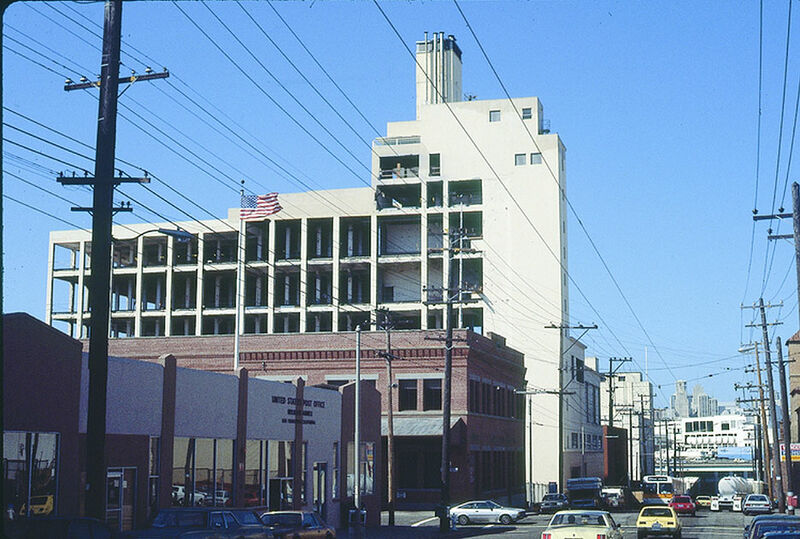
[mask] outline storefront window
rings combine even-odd
[[[245,470],[244,488],[245,492],[244,497],[244,506],[261,506],[266,504],[265,491],[263,487],[264,451],[265,442],[256,440],[247,440],[246,445]]]
[[[57,477],[58,433],[4,432],[3,466],[4,470],[4,482],[3,491],[6,508],[10,505],[17,514],[29,515],[48,515],[56,513],[57,491]]]
[[[159,486],[160,464],[160,439],[157,437],[150,437],[149,460],[148,496],[148,521],[153,517],[158,510],[158,496]]]
[[[374,491],[374,467],[375,455],[373,442],[361,442],[361,450],[359,458],[360,466],[360,475],[361,495],[372,494]],[[349,472],[347,478],[347,496],[354,496],[354,487],[355,481],[353,472]],[[348,469],[352,469],[354,442],[348,442],[347,457]]]
[[[174,449],[173,496],[173,504],[186,506],[209,505],[225,506],[230,505],[233,486],[233,440],[198,438],[175,438]]]

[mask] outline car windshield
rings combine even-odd
[[[691,502],[691,498],[687,496],[678,496],[674,498],[674,502],[679,503],[689,503]]]
[[[202,511],[188,511],[168,510],[159,512],[152,523],[153,528],[193,527],[205,527],[206,517],[206,513]]]
[[[672,513],[669,508],[649,507],[642,510],[641,516],[646,517],[671,517]]]
[[[265,514],[261,516],[261,521],[266,525],[272,527],[300,527],[302,519],[300,514],[288,513],[281,513],[277,514]]]
[[[548,494],[544,496],[543,501],[556,501],[560,500],[560,496],[557,494]]]
[[[549,526],[606,526],[606,524],[602,514],[596,513],[559,513],[554,516]]]
[[[241,524],[246,525],[256,525],[261,524],[256,514],[251,511],[247,510],[242,510],[238,511],[231,511],[237,521]]]
[[[501,508],[502,506],[492,501],[488,501],[486,502],[490,508]]]
[[[766,496],[762,495],[749,495],[747,501],[763,502],[767,502],[768,500]]]

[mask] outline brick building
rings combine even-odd
[[[213,505],[260,506],[272,509],[317,509],[331,525],[339,527],[352,503],[354,383],[340,388],[312,387],[301,382],[291,384],[257,379],[243,367],[234,375],[182,368],[171,355],[162,355],[150,363],[112,356],[109,361],[106,455],[107,480],[106,523],[121,531],[146,526],[156,509],[172,505]],[[16,511],[26,513],[34,498],[48,500],[54,515],[82,515],[85,486],[88,364],[80,342],[23,313],[3,315],[3,500]],[[381,460],[379,397],[377,390],[362,386],[362,500],[367,510],[367,526],[380,525]]]
[[[525,387],[525,371],[522,354],[506,346],[504,338],[494,335],[490,338],[465,330],[456,330],[453,357],[451,443],[451,498],[453,502],[478,497],[510,498],[523,495],[524,487],[524,397],[515,391]],[[397,497],[398,507],[430,507],[439,501],[442,419],[443,345],[435,340],[444,335],[435,331],[404,330],[391,332],[392,353],[400,358],[393,361],[393,398]],[[253,377],[287,382],[301,376],[308,385],[323,384],[339,386],[354,380],[355,368],[355,335],[352,331],[326,334],[274,335],[245,335],[240,338],[240,363]],[[175,337],[114,339],[110,342],[110,354],[151,361],[166,353],[174,355],[181,366],[225,372],[233,368],[234,336]],[[387,362],[379,354],[386,347],[386,334],[381,331],[362,332],[362,378],[381,392],[384,442],[387,431]]]

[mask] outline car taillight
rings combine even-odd
[[[606,534],[597,534],[597,538],[595,539],[606,539]]]
[[[552,539],[552,535],[549,533],[542,533],[541,538],[542,539]]]

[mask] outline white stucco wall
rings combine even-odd
[[[176,396],[175,437],[182,437],[235,439],[238,407],[238,388],[239,380],[236,376],[182,368],[178,368],[176,374]]]
[[[159,364],[120,358],[110,357],[108,364],[107,404],[106,417],[106,433],[111,434],[140,434],[154,436],[160,436],[161,431],[163,374],[163,367]],[[87,428],[88,394],[89,385],[88,356],[85,352],[82,359],[79,428],[81,433],[85,433]]]

